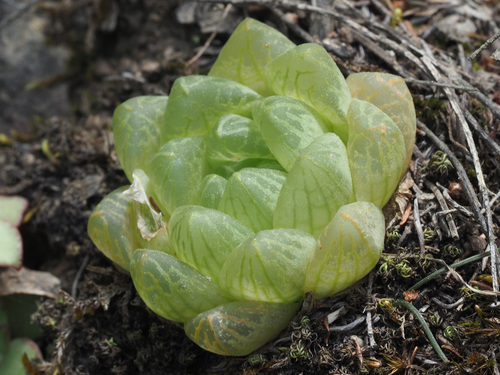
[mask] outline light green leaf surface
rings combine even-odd
[[[392,119],[374,105],[370,103],[353,98],[348,113],[348,120],[351,134],[347,145],[347,151],[354,188],[356,200],[371,202],[382,208],[389,200],[398,184],[405,159],[405,146],[403,137],[399,129]]]
[[[188,337],[204,349],[217,354],[231,356],[245,356],[257,349],[276,336],[286,328],[298,309],[300,304],[280,304],[250,301],[239,301],[218,306],[195,317],[185,323],[185,331]]]
[[[235,30],[222,49],[209,74],[211,76],[229,79],[241,83],[262,95],[267,96],[272,94],[272,90],[268,86],[263,72],[267,63],[296,46],[291,41],[278,31],[254,19],[246,18]]]
[[[116,108],[113,117],[113,133],[115,146],[118,158],[130,182],[132,182],[132,174],[135,169],[145,169],[148,164],[161,145],[161,130],[164,113],[168,98],[165,96],[140,96],[128,100]]]
[[[131,275],[135,288],[148,307],[157,314],[172,321],[184,322],[202,312],[229,301],[223,294],[218,286],[194,268],[163,252],[151,250],[139,249],[134,252],[131,263]]]
[[[129,272],[129,265],[132,254],[139,245],[135,236],[135,226],[131,218],[134,217],[133,206],[134,204],[132,199],[124,196],[122,193],[128,187],[121,187],[108,194],[96,207],[89,218],[88,227],[88,232],[90,237],[99,250],[106,256],[125,270]]]
[[[216,174],[207,174],[202,181],[201,188],[199,204],[202,206],[209,208],[217,209],[222,198],[227,182],[227,180],[221,176]]]
[[[280,190],[286,178],[286,174],[277,170],[258,168],[245,168],[233,174],[231,178],[229,179],[219,206],[219,210],[230,215],[255,232],[266,229],[272,229],[274,211]]]
[[[288,172],[301,151],[311,143],[316,138],[328,131],[327,126],[322,118],[313,108],[302,102],[296,99],[277,96],[273,96],[260,101],[253,107],[253,116],[260,129],[263,138],[274,156]]]
[[[314,237],[302,231],[293,229],[275,229],[261,231],[254,237],[249,238],[236,247],[228,257],[221,270],[219,285],[237,300],[255,300],[269,302],[294,302],[302,298],[307,266],[315,250],[317,243]]]
[[[24,211],[25,211],[28,205],[28,201],[24,198],[19,196],[0,196],[0,220],[5,220],[13,225],[13,226],[18,227],[22,220]]]
[[[27,373],[26,369],[23,364],[23,358],[25,354],[29,360],[42,359],[42,356],[36,343],[31,340],[23,338],[17,338],[10,341],[8,351],[0,362],[0,374],[11,375],[26,375]]]
[[[247,87],[236,82],[220,78],[194,75],[179,78],[174,82],[165,111],[162,136],[163,143],[176,138],[202,136],[206,135],[222,115],[231,113],[249,117],[251,113],[251,103],[260,98],[259,94]]]
[[[194,267],[217,284],[222,266],[229,255],[237,245],[247,238],[254,235],[252,231],[230,216],[219,211],[199,206],[183,206],[175,210],[169,222],[169,234],[178,259]]]
[[[238,115],[231,114],[222,116],[207,136],[207,155],[208,161],[215,173],[228,177],[233,173],[245,167],[254,167],[259,162],[263,160],[274,160],[274,157],[263,139],[258,126],[255,122],[247,118]]]
[[[0,219],[0,267],[8,267],[21,268],[22,264],[23,246],[21,236],[16,226],[7,220]]]
[[[402,77],[386,73],[379,73],[364,72],[352,74],[346,80],[350,90],[352,97],[372,103],[389,116],[399,128],[404,138],[406,154],[402,175],[406,172],[413,152],[416,133],[416,115],[413,100],[405,82]]]
[[[307,43],[298,46],[280,56],[268,64],[265,73],[274,92],[278,95],[291,97],[301,100],[316,109],[330,125],[330,131],[334,132],[346,143],[348,136],[348,131],[346,119],[347,111],[351,97],[348,87],[342,74],[335,63],[325,49],[319,45],[311,43]]]
[[[315,299],[325,298],[343,290],[362,278],[375,266],[381,255],[384,246],[385,224],[383,213],[374,204],[365,202],[357,202],[344,206],[340,209],[319,238],[319,245],[308,268],[304,291],[314,293]]]
[[[346,149],[339,137],[332,133],[327,133],[314,140],[301,154],[289,172],[279,196],[274,214],[274,228],[294,228],[302,230],[317,237],[334,216],[340,207],[354,201],[353,189]]]
[[[208,165],[205,158],[206,146],[204,137],[192,137],[188,138],[181,138],[175,139],[162,146],[151,162],[150,167],[147,172],[155,189],[155,191],[158,201],[156,202],[164,215],[168,218],[175,209],[183,205],[197,204],[202,185],[202,181],[204,177],[209,171]]]

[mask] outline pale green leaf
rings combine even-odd
[[[13,226],[18,227],[22,220],[24,211],[25,211],[28,205],[28,201],[24,198],[19,196],[0,196],[0,220],[5,220],[11,223]]]
[[[22,260],[23,248],[21,236],[16,226],[7,220],[0,219],[0,267],[8,267],[21,268],[22,264]]]
[[[217,209],[219,205],[223,195],[227,181],[224,177],[216,174],[207,174],[202,181],[201,188],[199,204],[202,206],[209,208]]]
[[[0,374],[11,375],[24,375],[27,373],[23,361],[23,357],[26,356],[29,360],[33,360],[37,359],[42,360],[42,355],[36,343],[30,339],[22,338],[16,338],[11,340],[9,344],[8,350],[3,358],[0,362]]]
[[[271,90],[268,86],[263,72],[267,63],[296,46],[291,41],[278,31],[254,19],[246,18],[235,30],[222,49],[209,74],[211,76],[229,79],[241,83],[262,95],[267,96],[272,94]]]
[[[403,136],[405,144],[406,156],[402,174],[405,173],[411,159],[414,147],[416,132],[416,115],[413,100],[405,82],[402,77],[386,73],[379,73],[364,72],[352,74],[346,80],[350,90],[352,97],[372,103],[389,116],[399,128]]]
[[[205,158],[205,154],[206,146],[204,137],[192,137],[188,138],[181,138],[175,139],[162,146],[151,162],[150,169],[146,172],[150,178],[155,190],[158,201],[156,202],[164,215],[168,218],[175,209],[183,205],[197,204],[198,202],[204,176],[209,172],[209,168]]]
[[[287,327],[299,307],[299,303],[287,304],[281,304],[251,301],[239,301],[218,306],[192,318],[186,322],[184,328],[188,337],[204,349],[216,354],[230,356],[246,356],[257,349],[276,336]]]
[[[273,96],[260,101],[253,107],[253,116],[260,129],[263,138],[274,156],[288,172],[301,151],[311,143],[316,138],[328,131],[327,125],[318,113],[311,107],[297,99],[278,96]]]
[[[312,292],[317,299],[328,297],[345,289],[365,276],[376,264],[381,255],[384,245],[385,225],[383,213],[374,204],[365,202],[357,202],[344,206],[340,209],[319,238],[320,245],[317,249],[307,271],[307,276],[304,292]]]
[[[129,271],[129,265],[132,254],[139,244],[136,238],[136,226],[130,221],[134,214],[134,203],[132,199],[122,194],[128,187],[121,187],[108,194],[96,207],[89,218],[88,227],[88,233],[93,242],[102,253],[125,270]]]
[[[272,229],[273,217],[274,211],[280,190],[285,180],[286,174],[277,170],[258,168],[245,168],[233,174],[228,181],[222,198],[219,205],[219,210],[232,216],[238,220],[244,225],[256,232],[266,229]]]
[[[348,136],[346,117],[351,96],[348,87],[342,74],[335,63],[323,47],[313,43],[307,43],[298,46],[275,59],[267,65],[265,73],[271,87],[277,95],[292,97],[303,101],[317,110],[329,124],[330,130],[334,132],[346,143]]]
[[[253,120],[237,115],[229,114],[220,118],[216,124],[211,130],[207,137],[207,158],[215,173],[228,177],[233,173],[245,167],[252,167],[257,165],[261,160],[274,160],[274,156],[267,146],[260,132],[258,125]]]
[[[163,252],[151,250],[139,249],[134,252],[131,263],[131,275],[135,288],[147,306],[158,315],[173,321],[183,322],[197,315],[218,305],[229,302],[217,285],[194,268]]]
[[[169,234],[178,259],[194,267],[218,284],[220,270],[226,259],[236,246],[249,237],[255,235],[252,231],[230,216],[219,211],[199,206],[181,206],[174,211],[169,222]]]
[[[279,196],[274,215],[274,228],[293,228],[300,229],[317,237],[334,216],[340,207],[355,200],[346,149],[339,137],[332,133],[326,133],[315,140],[302,152],[289,172]]]
[[[251,115],[251,103],[261,96],[246,86],[230,80],[214,77],[193,75],[177,78],[173,85],[163,119],[162,143],[177,138],[201,136],[206,136],[221,116],[230,113],[241,115],[247,117]]]
[[[168,98],[165,96],[140,96],[128,100],[116,108],[113,117],[113,129],[114,141],[117,155],[122,167],[130,181],[132,181],[132,173],[136,168],[146,169],[153,156],[161,145],[161,131],[164,113]]]
[[[300,230],[292,229],[261,230],[257,235],[242,242],[228,257],[221,270],[219,285],[236,299],[241,300],[254,300],[270,302],[295,302],[303,297],[307,266],[317,246],[317,242],[313,236]]]
[[[382,208],[391,197],[399,181],[405,160],[405,144],[401,132],[392,119],[374,105],[370,103],[353,98],[348,113],[348,119],[350,130],[349,140],[347,146],[347,151],[356,200],[371,202]]]

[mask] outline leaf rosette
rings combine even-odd
[[[385,225],[381,209],[388,202],[409,164],[415,139],[415,113],[412,98],[402,78],[384,73],[357,73],[345,78],[323,47],[313,44],[295,45],[279,32],[255,20],[247,19],[239,25],[223,48],[208,76],[187,76],[176,79],[169,97],[137,97],[124,102],[114,111],[113,126],[117,155],[131,184],[109,194],[95,209],[89,220],[88,231],[95,245],[109,258],[130,274],[139,294],[149,308],[166,319],[183,323],[187,336],[205,349],[221,355],[247,355],[274,337],[287,326],[307,292],[317,298],[325,298],[345,289],[364,277],[377,263],[383,248]]]

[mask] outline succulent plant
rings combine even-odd
[[[133,98],[120,105],[114,113],[113,128],[117,155],[132,185],[114,190],[96,207],[89,220],[88,231],[94,243],[105,255],[130,274],[138,293],[149,308],[166,319],[183,323],[187,336],[204,349],[223,355],[248,355],[285,329],[307,292],[317,298],[325,298],[345,289],[365,276],[376,264],[383,249],[385,226],[381,209],[388,201],[409,164],[415,139],[415,112],[411,95],[401,77],[380,73],[356,73],[345,79],[328,53],[317,44],[295,45],[279,32],[255,20],[246,19],[236,29],[222,50],[208,76],[187,76],[176,79],[168,98],[147,96]]]

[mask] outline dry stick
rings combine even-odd
[[[369,340],[369,348],[373,348],[377,346],[374,336],[372,322],[372,316],[370,308],[367,312],[366,317],[367,332]],[[374,272],[370,272],[367,290],[367,294],[368,298],[372,298],[372,294],[374,277]],[[369,300],[368,303],[370,303]]]
[[[292,31],[303,39],[307,42],[312,43],[316,43],[317,41],[307,32],[298,25],[291,21],[282,11],[278,9],[273,7],[273,8],[269,9],[282,20]]]
[[[491,149],[494,152],[500,157],[500,145],[497,144],[484,129],[480,126],[478,122],[467,109],[464,112],[466,118],[469,123],[474,129],[478,134],[486,143]]]
[[[442,210],[445,211],[450,210],[443,196],[437,187],[429,181],[425,180],[424,182],[426,186],[430,188],[434,194],[440,205]],[[451,236],[454,240],[458,239],[459,235],[456,226],[450,213],[447,213],[445,216]]]
[[[419,242],[420,248],[420,256],[423,257],[425,253],[425,243],[424,236],[420,219],[418,200],[419,193],[417,192],[414,201],[414,206],[413,204],[414,210],[414,224],[417,234]]]
[[[500,31],[490,38],[482,45],[469,56],[468,59],[470,61],[474,60],[478,55],[490,45],[497,39],[500,38]]]
[[[442,151],[446,153],[448,157],[454,166],[462,182],[465,193],[474,213],[474,216],[480,225],[483,232],[487,234],[487,226],[481,211],[481,206],[477,198],[476,194],[464,168],[460,162],[446,144],[437,137],[426,125],[419,121],[417,121],[417,127],[424,132],[427,137]]]
[[[478,89],[473,87],[464,86],[460,85],[456,85],[447,83],[438,82],[426,80],[418,80],[411,78],[406,78],[404,79],[406,83],[414,84],[418,84],[428,86],[445,87],[469,92],[470,91],[478,91]]]
[[[188,67],[195,63],[205,52],[209,47],[213,40],[217,34],[224,20],[226,19],[229,12],[232,8],[232,4],[227,4],[227,5],[224,10],[223,14],[221,18],[217,24],[214,30],[209,37],[203,46],[194,57],[193,57],[186,63],[186,67]]]

